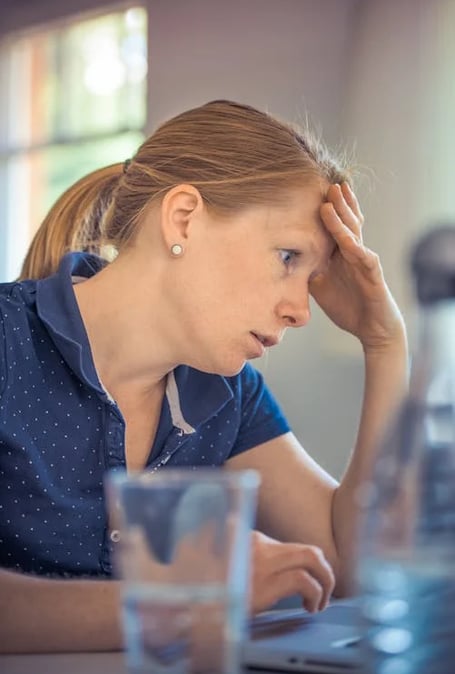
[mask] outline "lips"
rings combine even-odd
[[[259,333],[253,332],[250,333],[265,347],[271,347],[279,343],[280,339],[276,337],[267,335],[263,335]]]

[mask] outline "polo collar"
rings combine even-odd
[[[37,281],[36,296],[37,312],[62,356],[73,371],[82,381],[94,389],[106,402],[110,399],[100,381],[94,364],[88,339],[73,289],[73,277],[90,278],[105,266],[106,262],[96,255],[85,253],[70,253],[64,256],[56,273],[48,278]],[[221,376],[202,372],[182,364],[169,374],[167,380],[166,393],[173,424],[184,434],[193,433],[199,426],[218,413],[234,396],[229,380]]]
[[[180,429],[183,434],[193,433],[198,427],[216,415],[234,396],[233,390],[228,380],[221,376],[202,372],[182,364],[169,373],[167,379],[166,394],[171,414],[173,425]]]
[[[106,263],[99,257],[91,254],[81,253],[70,253],[64,256],[56,273],[49,277],[37,282],[36,296],[37,312],[39,317],[45,325],[59,351],[64,359],[73,371],[79,378],[97,391],[103,398],[108,397],[99,380],[89,346],[88,338],[74,293],[72,280],[74,276],[78,277],[89,278],[101,270]]]

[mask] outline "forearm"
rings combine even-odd
[[[119,650],[122,646],[121,630],[119,621],[120,589],[117,581],[49,579],[15,573],[0,569],[0,653],[23,653]]]
[[[404,330],[394,343],[381,350],[365,351],[365,379],[363,403],[356,445],[341,483],[334,493],[332,503],[332,518],[333,534],[337,552],[338,563],[337,576],[337,591],[341,594],[348,592],[356,552],[355,546],[358,530],[358,507],[355,498],[359,486],[370,472],[386,425],[397,408],[407,389],[409,369],[406,335]]]

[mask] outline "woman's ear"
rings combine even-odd
[[[203,211],[204,205],[200,192],[196,188],[191,185],[181,184],[170,189],[163,198],[160,208],[162,234],[166,246],[170,251],[174,245],[180,246],[184,248],[188,240],[190,233],[191,226]]]

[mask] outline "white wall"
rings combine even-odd
[[[455,55],[455,5],[452,0],[371,0],[362,5],[357,17],[357,27],[347,81],[347,102],[343,124],[345,138],[356,141],[358,162],[370,167],[374,173],[364,188],[362,196],[368,225],[365,232],[368,244],[380,253],[388,280],[412,327],[413,304],[408,272],[409,243],[429,224],[445,219],[455,220],[455,204],[453,199],[455,135],[455,94],[453,74]]]
[[[211,0],[169,0],[165,2],[150,2],[150,121],[152,126],[185,108],[216,98],[232,98],[252,104],[291,119],[298,119],[306,109],[321,123],[329,138],[336,138],[348,55],[346,47],[350,43],[352,10],[358,3],[354,0],[233,0],[224,3]]]

